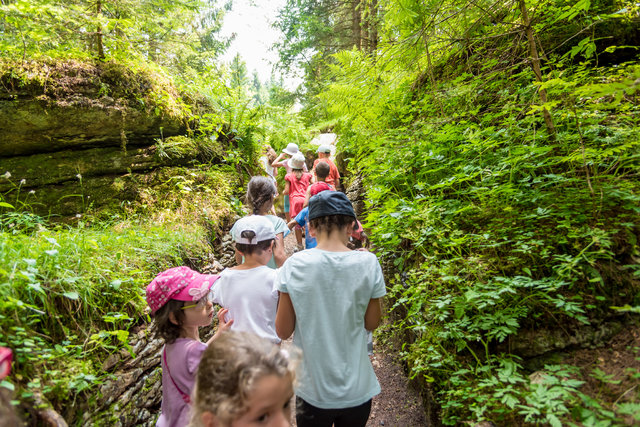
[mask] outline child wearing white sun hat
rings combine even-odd
[[[288,162],[293,171],[285,176],[285,189],[283,193],[289,195],[290,203],[290,217],[293,218],[303,209],[307,191],[312,179],[312,175],[303,171],[303,166],[306,165],[304,156],[300,153],[296,153]],[[297,243],[297,250],[303,249],[302,242],[302,228],[296,225],[295,232]]]
[[[275,161],[270,165],[275,168],[282,167],[286,169],[286,174],[290,174],[293,171],[289,163],[290,158],[297,154],[301,154],[299,151],[298,145],[294,143],[289,143],[283,151],[275,160]],[[284,210],[287,222],[291,220],[290,209],[290,197],[286,192],[284,195]],[[305,172],[309,172],[306,163],[305,163],[301,169]]]

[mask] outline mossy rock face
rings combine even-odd
[[[172,83],[158,70],[139,68],[134,69],[114,62],[92,64],[83,62],[47,60],[10,63],[0,60],[0,192],[4,201],[21,210],[25,208],[41,215],[77,215],[93,209],[120,205],[124,201],[134,201],[139,195],[139,190],[163,168],[188,165],[198,158],[208,163],[216,161],[225,154],[217,141],[206,139],[197,140],[185,136],[190,113]]]
[[[132,70],[118,63],[89,64],[76,61],[34,61],[18,64],[0,63],[0,157],[4,157],[57,151],[72,148],[81,148],[134,145],[150,145],[153,139],[184,133],[189,114],[175,88],[164,76],[151,70]]]
[[[179,150],[172,150],[170,157],[166,154],[160,155],[156,146],[131,149],[124,151],[117,147],[97,148],[76,151],[68,150],[52,153],[21,156],[4,159],[2,165],[5,176],[0,175],[0,191],[4,194],[5,200],[17,207],[26,205],[37,214],[44,215],[50,214],[68,216],[85,212],[89,207],[103,208],[118,204],[125,200],[135,200],[137,196],[137,186],[140,181],[149,181],[142,176],[157,175],[154,171],[171,166],[187,165],[193,161],[197,154],[194,147],[184,143]]]

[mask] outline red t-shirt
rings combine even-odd
[[[330,168],[330,172],[325,181],[332,186],[335,187],[335,183],[340,177],[339,171],[333,162],[328,158],[324,158],[320,159],[317,159],[314,161],[313,168],[315,174],[315,169],[319,161],[323,161],[329,164]]]
[[[289,195],[290,199],[294,197],[305,197],[308,186],[309,187],[312,176],[310,173],[303,173],[300,179],[298,180],[294,172],[285,175],[285,180],[289,182]]]
[[[310,185],[309,190],[310,188],[310,195],[313,196],[317,194],[322,191],[327,191],[325,190],[334,191],[334,187],[323,181],[321,181]]]
[[[290,173],[285,176],[285,181],[286,179],[289,183],[290,214],[293,219],[303,208],[304,202],[306,195],[307,188],[309,187],[312,176],[310,173],[303,173],[300,179],[297,179],[295,173]]]

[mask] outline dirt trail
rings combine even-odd
[[[376,396],[373,401],[371,414],[366,427],[382,426],[389,427],[413,427],[426,426],[425,412],[418,392],[409,385],[408,380],[397,360],[397,355],[390,349],[384,347],[374,338],[374,353],[371,360],[382,390],[380,395]],[[285,239],[285,252],[291,256],[296,245],[295,237],[292,232]],[[295,425],[295,419],[292,424]]]

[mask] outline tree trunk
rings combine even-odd
[[[98,21],[96,32],[96,44],[98,59],[103,60],[105,59],[103,44],[103,38],[102,29],[100,24]],[[96,7],[96,17],[99,21],[102,13],[102,0],[97,0]]]
[[[358,50],[362,49],[361,48],[361,19],[360,0],[352,0],[352,27],[353,43]]]
[[[524,27],[529,45],[531,61],[531,65],[537,81],[542,83],[542,76],[539,56],[533,32],[526,5],[525,0],[518,0],[522,18],[522,23]],[[555,141],[556,130],[550,112],[543,106],[543,115],[545,123],[551,139]],[[547,103],[547,94],[545,89],[541,88],[539,91],[540,98],[543,103]]]
[[[361,9],[362,7],[361,14],[361,41],[360,46],[361,50],[365,52],[369,52],[370,40],[369,38],[371,21],[368,15],[368,11],[366,8],[366,4],[361,4]]]
[[[377,29],[378,23],[378,4],[377,0],[371,0],[369,4],[369,22],[370,20],[369,29],[369,48],[370,52],[374,52],[377,48],[378,38],[378,33]]]

